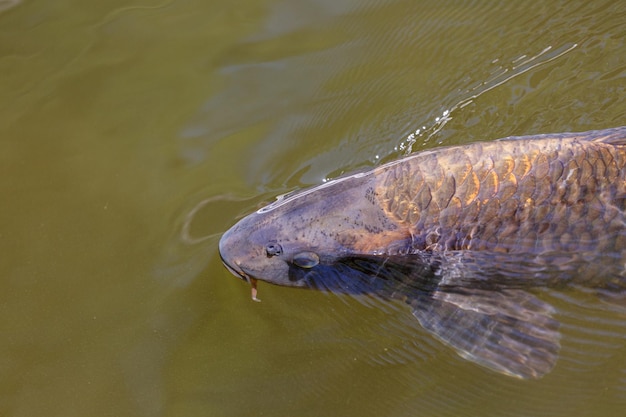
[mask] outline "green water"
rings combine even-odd
[[[251,302],[249,288],[223,269],[217,253],[218,236],[244,214],[285,192],[429,147],[515,135],[604,128],[626,124],[626,6],[619,1],[503,2],[312,0],[277,1],[113,0],[105,2],[0,0],[0,374],[0,415],[19,416],[621,416],[626,405],[626,340],[622,317],[600,311],[594,323],[604,331],[588,332],[578,328],[576,318],[594,312],[581,306],[564,330],[562,362],[541,381],[522,382],[491,373],[466,362],[424,333],[401,306],[365,306],[353,299],[263,285],[259,287],[260,304]],[[583,354],[589,344],[599,346],[597,355]]]

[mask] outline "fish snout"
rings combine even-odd
[[[237,277],[247,281],[248,277],[247,276],[241,267],[241,263],[245,256],[242,252],[245,243],[238,239],[233,232],[232,228],[223,234],[218,245],[220,257],[227,270]]]

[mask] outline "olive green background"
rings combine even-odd
[[[491,373],[463,360],[422,331],[404,307],[266,285],[258,287],[262,303],[250,302],[250,288],[223,269],[217,253],[218,236],[240,217],[282,193],[426,148],[515,135],[595,129],[626,125],[626,5],[619,1],[211,0],[121,0],[97,1],[0,0],[0,416],[29,416],[622,416],[626,405],[626,319],[615,312],[594,308],[592,299],[545,294],[563,312],[563,356],[552,373],[540,381],[519,381]]]

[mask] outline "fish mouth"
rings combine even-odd
[[[261,300],[257,298],[257,285],[258,279],[255,278],[246,273],[240,268],[236,266],[231,265],[220,255],[221,261],[227,270],[237,277],[247,282],[251,285],[251,297],[253,301],[260,302]]]
[[[239,278],[246,281],[249,281],[249,275],[241,267],[239,262],[231,256],[224,256],[225,252],[222,246],[224,240],[224,236],[220,241],[219,248],[218,252],[222,263],[230,273]],[[229,262],[226,258],[230,258]]]
[[[220,254],[220,257],[223,264],[228,271],[235,276],[243,280],[248,281],[249,279],[248,275],[241,269],[235,266],[228,263]]]

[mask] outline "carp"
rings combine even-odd
[[[334,179],[318,186],[287,194],[239,221],[223,235],[218,245],[221,258],[228,271],[250,283],[255,301],[258,280],[280,285],[405,301],[421,326],[464,358],[494,371],[520,378],[540,378],[554,368],[560,349],[560,332],[555,309],[537,295],[537,288],[591,288],[599,298],[620,308],[626,307],[626,126],[604,130],[514,137],[423,151],[371,169]]]

